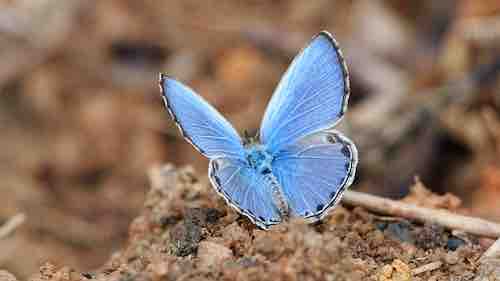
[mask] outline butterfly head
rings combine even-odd
[[[254,146],[260,144],[259,135],[258,131],[257,134],[253,135],[251,134],[246,130],[244,130],[244,132],[243,137],[244,135],[243,141],[243,145],[246,147]]]
[[[250,139],[250,143],[245,146],[245,150],[246,158],[248,165],[254,169],[259,173],[266,174],[271,172],[271,163],[273,159],[272,155],[267,151],[264,146],[259,143],[258,140]]]

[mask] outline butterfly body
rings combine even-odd
[[[245,148],[245,154],[249,165],[258,173],[266,174],[271,173],[272,168],[271,164],[274,157],[267,151],[263,145],[253,143],[246,147]]]
[[[338,203],[344,191],[353,181],[358,160],[358,154],[355,145],[341,133],[331,129],[345,114],[349,93],[349,82],[347,69],[337,43],[329,33],[321,31],[312,41],[294,60],[278,85],[264,115],[258,137],[241,139],[229,122],[225,119],[209,104],[185,85],[162,74],[160,80],[163,98],[169,112],[185,138],[201,153],[210,159],[209,166],[209,178],[215,190],[225,199],[228,204],[260,227],[266,229],[285,220],[289,217],[301,217],[311,222],[321,219]]]

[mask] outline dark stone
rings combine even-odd
[[[160,227],[165,228],[166,228],[175,224],[179,221],[180,218],[175,216],[162,216],[159,220]]]
[[[375,227],[381,231],[384,231],[387,227],[388,226],[387,222],[379,221],[381,222],[376,222],[375,225]]]
[[[446,247],[446,248],[452,251],[454,251],[460,247],[460,246],[465,245],[465,241],[457,237],[451,237],[447,240]]]
[[[187,256],[196,253],[199,243],[201,239],[202,229],[199,225],[185,221],[178,224],[170,230],[170,250],[172,255],[179,256]]]
[[[412,243],[415,240],[411,231],[410,230],[410,224],[406,222],[397,222],[395,223],[389,223],[386,228],[385,231],[388,235],[394,239],[398,240],[402,242],[408,242]]]
[[[170,250],[173,255],[180,256],[185,256],[196,253],[198,246],[199,241],[200,243],[202,232],[202,228],[208,225],[217,222],[219,218],[223,215],[220,211],[212,208],[192,208],[185,211],[185,219],[170,230]]]
[[[428,224],[420,228],[415,231],[416,237],[418,238],[415,244],[419,247],[426,250],[429,249],[444,247],[446,243],[448,236],[443,227],[435,224]]]
[[[206,212],[207,217],[206,218],[206,222],[210,224],[216,223],[224,214],[220,211],[218,209],[212,208],[208,208]]]
[[[186,210],[185,218],[185,222],[188,223],[195,224],[199,226],[204,227],[208,224],[214,223],[218,221],[218,220],[222,215],[222,213],[216,209],[212,208],[192,208]]]

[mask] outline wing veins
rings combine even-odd
[[[327,180],[320,176],[318,177],[317,178],[315,174],[315,178],[319,179],[323,185],[324,184],[331,188],[337,189],[338,191],[338,187],[341,187],[332,184]],[[315,193],[318,198],[320,198],[321,201],[325,201],[324,197],[318,194],[312,186],[307,184],[303,186],[309,187],[307,189],[312,192]],[[285,170],[281,169],[279,170],[281,170],[286,174],[290,176],[294,176],[294,174],[290,172],[286,172]],[[327,198],[326,201],[329,202],[330,198]],[[310,175],[312,174],[310,173],[306,173]]]
[[[309,210],[313,210],[312,209],[310,205],[306,199],[303,192],[301,192],[300,195],[301,198],[303,203],[305,204],[303,205],[306,205]],[[278,168],[277,170],[280,170],[286,172],[284,173],[286,174],[293,175],[290,173],[286,173],[287,172],[283,169]],[[299,198],[293,197],[296,199],[301,199]]]
[[[241,167],[238,167],[231,175],[226,181],[223,185],[224,185],[224,186],[228,184],[241,169]]]
[[[331,96],[326,100],[319,104],[301,113],[296,115],[292,118],[288,119],[284,122],[282,123],[276,128],[268,139],[269,140],[270,140],[275,136],[278,131],[292,122],[304,116],[305,115],[309,114],[317,109],[321,107],[331,99],[336,98],[335,96]],[[312,123],[314,124],[307,127],[304,128],[308,129],[314,125],[316,123]],[[293,136],[297,135],[297,133],[296,132]],[[289,136],[287,140],[291,138]],[[278,143],[281,144],[282,142]],[[300,131],[304,131],[304,129],[303,130]]]
[[[304,104],[315,98],[321,94],[323,92],[321,91],[316,91],[313,95],[309,96],[296,105],[290,112],[290,114],[295,113],[298,108]],[[307,93],[312,89],[317,86],[312,84],[310,85],[309,85],[307,89],[302,92]],[[322,80],[324,76],[328,76],[325,72],[321,77]]]

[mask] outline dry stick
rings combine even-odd
[[[16,229],[22,224],[23,224],[26,218],[26,216],[22,213],[16,215],[11,218],[4,224],[0,227],[0,239],[2,239],[10,235]]]
[[[486,252],[482,255],[481,260],[484,260],[490,258],[500,258],[500,239],[497,240],[497,241],[488,248]]]
[[[483,219],[458,215],[445,210],[431,209],[388,199],[360,192],[352,191],[346,191],[343,197],[342,203],[354,206],[360,206],[374,212],[411,219],[425,223],[431,223],[438,224],[450,229],[456,229],[480,236],[495,237],[500,237],[500,224],[494,223]]]
[[[435,270],[441,267],[442,266],[442,262],[438,261],[436,261],[419,267],[412,270],[413,275],[417,275],[422,273]]]

